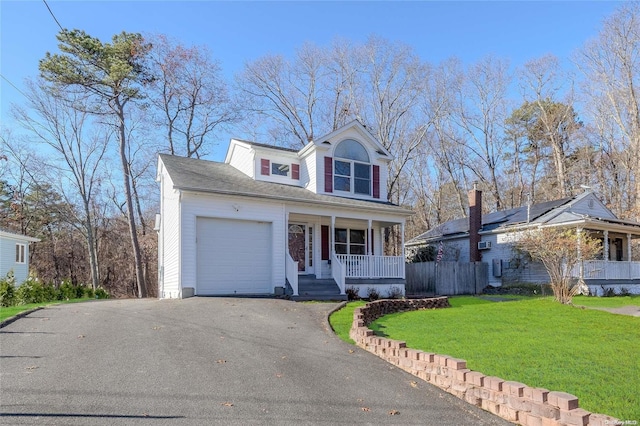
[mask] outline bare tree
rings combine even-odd
[[[586,43],[575,59],[577,65],[586,76],[584,93],[588,100],[589,110],[597,127],[602,146],[607,152],[610,159],[611,173],[619,187],[620,194],[616,208],[622,216],[640,217],[640,102],[638,91],[640,84],[640,3],[636,2],[625,3],[611,16],[605,20],[597,38]]]
[[[245,65],[245,70],[236,77],[237,90],[247,113],[268,118],[269,132],[277,138],[287,138],[276,142],[282,144],[302,148],[315,137],[329,131],[329,125],[318,117],[327,117],[326,111],[321,111],[321,100],[324,95],[326,68],[325,51],[311,44],[305,44],[296,53],[294,60],[290,62],[280,55],[269,55]]]
[[[514,245],[517,249],[528,254],[532,259],[542,262],[550,277],[550,283],[556,301],[565,304],[570,304],[573,296],[577,294],[579,288],[578,283],[572,279],[572,270],[583,260],[593,259],[601,251],[601,244],[599,240],[591,237],[585,232],[579,232],[574,229],[567,229],[546,227],[522,232]]]
[[[102,126],[92,126],[87,106],[83,97],[72,93],[65,99],[62,93],[50,89],[41,82],[29,83],[28,110],[18,108],[14,110],[17,120],[30,132],[33,141],[52,149],[53,155],[46,159],[46,169],[54,171],[54,176],[50,176],[51,181],[59,183],[58,191],[63,195],[69,204],[75,204],[77,200],[81,205],[70,224],[77,227],[85,239],[90,264],[92,285],[94,290],[99,286],[99,272],[95,226],[96,227],[93,204],[97,202],[96,195],[102,176],[102,165],[110,140],[110,132]]]
[[[213,145],[213,139],[218,131],[237,121],[239,115],[230,98],[226,83],[222,77],[220,63],[212,59],[208,49],[204,46],[187,47],[161,34],[145,38],[153,46],[148,56],[148,67],[154,78],[148,87],[149,97],[159,114],[157,125],[165,130],[169,153],[176,155],[199,158],[206,154],[209,146]]]
[[[507,105],[506,98],[507,91],[510,81],[507,62],[493,57],[486,57],[470,67],[464,80],[458,89],[458,103],[454,118],[464,135],[461,141],[465,146],[467,157],[465,165],[474,175],[489,191],[493,198],[495,209],[499,210],[503,208],[502,189],[499,183],[502,167],[501,163],[506,150],[502,127],[506,116]]]

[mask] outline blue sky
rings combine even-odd
[[[105,41],[118,32],[164,33],[186,44],[206,44],[216,59],[220,60],[224,73],[230,77],[241,69],[244,63],[270,53],[290,55],[306,41],[325,46],[338,37],[358,42],[373,34],[412,46],[424,62],[437,63],[454,55],[468,65],[489,54],[509,59],[514,67],[549,53],[566,59],[587,40],[596,36],[603,20],[619,6],[621,2],[603,1],[413,1],[409,2],[367,1],[290,1],[286,2],[254,1],[63,1],[49,0],[48,4],[62,26],[69,29],[78,28]],[[1,0],[0,5],[0,72],[4,78],[0,80],[0,124],[11,128],[9,107],[12,102],[21,102],[23,98],[5,79],[21,89],[24,79],[38,75],[38,61],[48,51],[57,52],[56,35],[60,29],[41,0]],[[221,140],[219,145],[225,150],[228,140]]]

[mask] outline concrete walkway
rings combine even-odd
[[[339,340],[328,327],[326,316],[336,304],[304,304],[272,299],[193,298],[184,300],[117,300],[53,306],[33,313],[0,329],[0,424],[95,425],[196,425],[213,424],[236,425],[269,424],[277,425],[334,424],[504,425],[509,423],[460,400],[388,364],[375,356]]]

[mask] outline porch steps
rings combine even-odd
[[[340,295],[339,287],[333,279],[318,279],[313,275],[311,276],[299,276],[298,281],[298,296],[291,296],[291,299],[297,301],[320,300],[330,300],[343,301],[347,300],[347,295]]]

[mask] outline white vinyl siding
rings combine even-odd
[[[159,289],[158,293],[160,298],[177,298],[181,297],[180,275],[180,262],[181,258],[180,247],[180,195],[179,191],[173,189],[173,182],[162,166],[160,175],[161,183],[160,230],[158,235],[159,241],[158,247],[159,265]]]
[[[254,154],[252,150],[247,146],[243,145],[239,143],[235,143],[231,146],[233,150],[229,159],[229,164],[240,171],[248,176],[253,178],[255,177],[254,162]]]
[[[257,200],[247,197],[224,196],[184,192],[182,196],[181,205],[181,278],[182,288],[188,287],[197,288],[197,240],[199,236],[197,232],[197,218],[203,217],[271,223],[271,269],[270,273],[271,293],[275,286],[282,286],[285,281],[285,265],[286,229],[284,214],[284,206],[280,203]],[[247,247],[248,252],[251,247]]]

